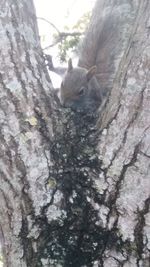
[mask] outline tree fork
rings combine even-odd
[[[100,19],[106,19],[106,24],[101,23],[102,27],[109,24],[109,14],[105,11],[110,11],[117,26],[117,31],[121,27],[120,43],[115,35],[111,35],[117,44],[114,48],[112,40],[103,35],[103,41],[110,43],[106,46],[105,55],[109,55],[113,50],[119,63],[111,71],[103,64],[103,74],[98,62],[103,63],[100,55],[103,45],[87,33],[89,42],[95,40],[97,49],[92,51],[93,55],[85,56],[88,51],[89,46],[85,47],[85,55],[79,60],[96,60],[100,79],[107,88],[112,89],[102,110],[95,113],[87,114],[80,112],[75,113],[68,109],[64,110],[59,105],[55,96],[45,67],[40,46],[34,8],[32,1],[14,1],[7,0],[0,3],[1,17],[0,31],[2,36],[0,43],[1,58],[0,71],[0,139],[1,148],[0,155],[0,198],[1,202],[0,211],[1,240],[3,244],[4,266],[19,267],[71,266],[76,267],[138,266],[149,267],[149,261],[149,137],[150,133],[149,122],[149,57],[150,53],[149,20],[150,3],[146,0],[140,1],[126,1],[125,5],[116,1],[98,1],[94,12],[104,14]],[[114,63],[114,57],[109,57],[110,65]],[[133,26],[137,20],[138,13],[138,20],[132,37]],[[116,10],[120,10],[122,16],[116,16]],[[99,37],[99,31],[103,28],[99,27],[95,29]],[[99,24],[99,17],[93,14],[96,19]],[[108,81],[104,74],[108,72]]]

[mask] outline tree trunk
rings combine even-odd
[[[122,59],[125,52],[132,41],[133,34],[136,29],[141,9],[140,5],[140,1],[122,0],[124,1],[111,0],[97,0],[93,12],[90,24],[89,24],[86,35],[83,41],[81,48],[81,53],[79,63],[82,67],[88,68],[93,65],[97,65],[97,79],[99,80],[101,87],[106,92],[111,89],[120,63]]]
[[[105,104],[96,114],[75,113],[67,109],[62,110],[53,92],[50,80],[46,70],[40,46],[34,8],[32,1],[18,0],[14,1],[6,0],[0,2],[0,30],[1,34],[0,49],[1,53],[0,76],[0,142],[1,146],[0,155],[0,227],[5,267],[72,267],[117,267],[121,266],[126,267],[132,266],[149,267],[150,233],[149,192],[150,126],[149,122],[150,84],[150,22],[149,18],[150,4],[149,0],[123,1],[120,5],[117,1],[97,1],[95,12],[100,13],[95,18],[95,25],[102,25],[95,29],[99,37],[103,31],[103,38],[96,41],[96,49],[91,47],[93,55],[86,56],[89,47],[85,48],[81,62],[85,67],[87,59],[89,66],[96,62],[99,73],[99,81],[103,82],[102,86],[111,89]],[[116,36],[112,30],[112,39],[107,36],[112,25],[116,26]],[[108,33],[103,30],[108,24]],[[90,45],[91,36],[87,34]],[[107,42],[106,52],[103,44]],[[115,16],[118,9],[120,16]],[[105,68],[100,68],[100,61]],[[114,67],[108,69],[109,64]],[[100,23],[105,18],[105,23]]]

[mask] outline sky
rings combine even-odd
[[[35,7],[36,9],[37,17],[41,17],[46,19],[55,25],[59,30],[59,31],[63,31],[64,29],[63,30],[64,25],[74,25],[81,16],[85,13],[92,9],[93,5],[94,7],[95,0],[34,0]],[[39,19],[38,21],[40,36],[44,36],[44,38],[42,38],[42,45],[46,47],[50,42],[51,39],[50,32],[53,32],[53,28],[47,23]]]
[[[88,11],[92,8],[95,2],[95,0],[34,0],[35,5],[36,9],[37,15],[38,16],[46,18],[52,22],[61,30],[64,24],[69,23],[75,23],[77,19],[79,19],[82,15],[83,14]]]

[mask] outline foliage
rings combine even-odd
[[[62,39],[58,45],[58,56],[61,62],[63,62],[67,61],[70,53],[78,53],[78,47],[80,42],[83,37],[88,24],[91,16],[91,12],[87,12],[78,20],[76,24],[72,27],[65,26],[64,29],[66,36],[63,38]],[[54,36],[55,39],[58,38],[58,34]],[[70,32],[73,34],[69,34]],[[68,36],[67,35],[68,32]]]
[[[78,36],[74,36],[72,37],[68,36],[67,38],[61,41],[62,42],[58,44],[58,56],[61,62],[65,62],[67,59],[67,55],[71,52],[76,52],[76,50],[80,40],[80,37]]]

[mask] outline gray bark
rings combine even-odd
[[[104,87],[112,89],[104,106],[97,114],[84,114],[62,109],[57,102],[44,63],[39,42],[37,26],[35,20],[35,13],[32,1],[19,0],[15,1],[7,0],[0,2],[0,31],[1,35],[0,46],[1,57],[0,72],[0,146],[0,221],[1,241],[3,245],[4,266],[10,267],[49,267],[82,267],[105,267],[109,266],[138,267],[149,267],[150,233],[149,191],[150,127],[149,119],[150,87],[149,69],[150,55],[150,23],[149,19],[150,5],[149,0],[125,1],[109,1],[98,1],[96,9],[100,8],[102,17],[106,18],[109,26],[108,14],[116,14],[117,4],[121,15],[116,17],[117,35],[120,27],[119,43],[116,35],[112,36],[115,46],[111,38],[107,38],[107,46],[106,60],[106,70],[110,60],[113,68],[108,69],[108,83],[97,63],[103,61],[100,55],[104,48],[101,42],[96,43],[97,49],[91,48],[94,58],[83,55],[82,61],[89,59],[89,65],[93,64],[95,59]],[[98,36],[105,28],[105,24],[101,23],[100,31],[96,29]],[[123,14],[127,14],[123,20],[123,24],[119,24]],[[99,17],[95,16],[96,22],[99,26]],[[113,57],[108,58],[112,51]],[[91,39],[89,35],[89,44]]]
[[[122,58],[127,47],[132,38],[135,29],[137,25],[139,16],[140,8],[140,1],[122,0],[124,1],[110,0],[97,0],[92,16],[91,21],[88,27],[86,36],[83,41],[81,48],[81,53],[79,63],[80,66],[88,68],[93,65],[97,65],[97,79],[98,79],[102,89],[106,92],[111,89],[117,71]]]

